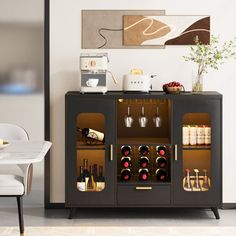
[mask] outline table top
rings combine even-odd
[[[27,164],[34,163],[42,161],[50,148],[52,144],[51,142],[47,141],[10,141],[8,146],[3,149],[0,150],[0,165],[3,164]]]

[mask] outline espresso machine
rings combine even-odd
[[[81,90],[80,88],[81,93],[106,93],[108,89],[107,86],[107,74],[111,74],[112,77],[114,81],[114,83],[118,83],[111,71],[108,70],[108,61],[109,63],[108,54],[106,53],[89,53],[87,54],[81,54],[80,57],[81,80]]]

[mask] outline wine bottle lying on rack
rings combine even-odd
[[[164,156],[160,156],[156,158],[156,163],[158,168],[166,168],[168,164],[167,160]]]
[[[131,153],[131,147],[126,145],[124,146],[122,146],[121,149],[121,153],[125,156],[129,156]]]
[[[125,156],[121,158],[121,163],[122,167],[127,168],[131,166],[131,158],[129,156]]]
[[[156,171],[156,177],[157,181],[163,181],[163,182],[168,180],[168,173],[166,169],[158,168]]]
[[[141,145],[140,147],[139,145],[139,151],[142,156],[147,156],[149,152],[149,147],[145,145]]]
[[[145,156],[141,156],[140,159],[139,163],[142,168],[144,168],[148,167],[149,163],[149,158]]]
[[[166,146],[156,146],[156,150],[157,154],[159,154],[161,156],[165,156],[167,154],[167,150]]]
[[[86,128],[80,129],[82,128],[77,128],[77,131],[82,133],[83,138],[88,139],[88,138],[92,139],[97,140],[104,143],[105,141],[105,137],[104,133],[100,132],[101,131],[94,130],[90,128]]]
[[[143,169],[144,168],[140,169],[139,170],[139,179],[142,181],[147,181],[149,176],[149,172],[147,168]]]
[[[129,181],[131,178],[131,170],[128,168],[124,168],[126,169],[122,169],[121,172],[121,179],[124,181]]]

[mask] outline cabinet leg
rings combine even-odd
[[[214,214],[216,219],[220,219],[220,214],[219,216],[218,208],[216,207],[212,207],[211,210],[212,210]]]
[[[69,216],[68,219],[73,219],[73,215],[74,216],[76,212],[76,208],[70,208]]]

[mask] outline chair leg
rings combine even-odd
[[[23,197],[21,196],[17,196],[17,202],[18,210],[19,222],[20,232],[20,236],[23,236],[24,234],[24,226],[23,211],[23,199],[22,201]]]

